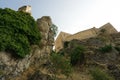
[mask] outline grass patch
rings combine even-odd
[[[113,78],[106,73],[100,69],[99,68],[95,68],[91,70],[90,69],[90,73],[93,78],[92,80],[115,80]]]
[[[99,48],[99,50],[103,53],[109,52],[112,51],[112,45],[110,43],[109,45],[105,45],[105,46]]]

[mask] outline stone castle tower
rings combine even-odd
[[[23,6],[18,9],[18,11],[22,11],[30,14],[31,16],[31,6],[29,5],[25,6]]]

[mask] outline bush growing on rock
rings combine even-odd
[[[9,51],[16,55],[16,54],[21,57],[26,57],[24,56],[30,53],[30,45],[37,44],[39,44],[41,37],[40,38],[40,33],[36,25],[36,23],[34,19],[27,13],[16,11],[12,10],[8,8],[4,8],[6,9],[0,9],[0,51]]]
[[[69,41],[65,41],[64,44],[64,48],[67,48],[69,44]]]
[[[79,46],[75,47],[71,54],[71,63],[73,66],[77,64],[83,64],[84,60],[85,60],[84,53],[84,47],[82,46]]]
[[[109,75],[98,68],[95,68],[91,70],[90,72],[91,76],[92,74],[93,80],[115,80],[113,78],[109,76]]]
[[[55,69],[55,73],[61,73],[67,76],[69,76],[69,74],[70,74],[72,69],[71,68],[70,61],[68,60],[63,56],[58,53],[52,52],[54,53],[52,53],[50,58],[52,63],[53,63],[53,68]]]
[[[103,53],[104,53],[112,51],[112,45],[110,44],[111,45],[106,45],[102,47],[101,46],[99,50]]]
[[[58,31],[58,27],[54,24],[53,23],[50,27],[50,30],[52,31],[54,38],[56,36]]]
[[[119,46],[115,46],[115,48],[119,53],[120,51],[120,47]]]

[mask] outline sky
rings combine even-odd
[[[10,8],[17,11],[19,7],[26,5],[31,5],[32,9],[32,15],[37,21],[37,19],[42,17],[43,16],[50,16],[52,20],[53,23],[58,26],[58,30],[59,32],[62,31],[73,34],[83,30],[88,29],[93,27],[97,27],[98,28],[103,25],[109,22],[119,31],[120,31],[120,0],[0,0],[0,8]]]

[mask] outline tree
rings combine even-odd
[[[55,38],[55,36],[56,36],[58,31],[58,27],[54,24],[52,24],[50,28]]]

